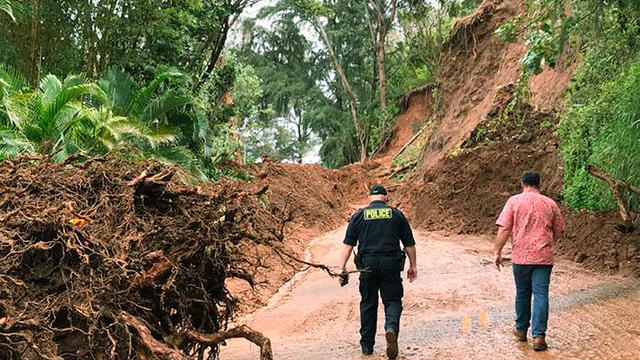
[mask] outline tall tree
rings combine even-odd
[[[367,157],[368,143],[368,135],[366,129],[361,120],[359,111],[360,103],[339,57],[334,47],[334,43],[327,33],[326,28],[326,24],[336,23],[336,13],[331,11],[326,3],[321,3],[315,0],[294,0],[287,5],[293,8],[311,24],[319,36],[327,51],[332,64],[342,87],[347,97],[350,112],[360,149],[360,161],[364,161]],[[286,0],[284,5],[287,6]]]
[[[374,9],[375,15],[375,26],[371,26],[376,30],[371,32],[374,36],[375,51],[377,60],[378,68],[377,72],[378,76],[380,99],[380,106],[383,111],[387,108],[387,78],[385,64],[386,66],[386,54],[385,47],[387,36],[395,20],[397,5],[397,0],[391,0],[387,6],[387,0],[369,0],[368,4]]]

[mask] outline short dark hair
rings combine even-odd
[[[536,188],[540,186],[540,174],[536,171],[525,171],[522,175],[521,180],[523,184],[527,186],[536,187]]]

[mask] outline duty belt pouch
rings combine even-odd
[[[403,249],[399,251],[398,255],[399,267],[401,272],[404,271],[404,268],[406,260],[406,251]]]

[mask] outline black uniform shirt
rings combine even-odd
[[[399,244],[400,240],[406,248],[416,245],[409,223],[403,213],[399,210],[388,205],[382,201],[373,201],[370,205],[354,213],[349,222],[345,238],[344,243],[348,245],[354,246],[358,245],[358,253],[363,254],[396,254],[400,248]]]

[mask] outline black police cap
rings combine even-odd
[[[369,193],[371,195],[387,195],[387,192],[385,188],[381,185],[375,185],[371,187]]]

